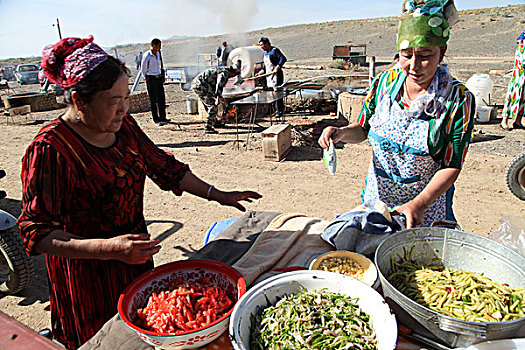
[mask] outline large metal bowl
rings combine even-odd
[[[514,287],[525,288],[525,257],[498,243],[482,236],[461,231],[442,228],[417,228],[403,231],[389,237],[380,244],[376,252],[375,263],[378,269],[384,295],[400,322],[419,334],[438,341],[452,347],[464,347],[484,341],[509,338],[515,338],[525,336],[525,318],[506,322],[485,323],[464,321],[444,315],[423,306],[410,299],[393,287],[386,278],[390,273],[391,265],[391,258],[396,259],[404,254],[404,249],[408,251],[414,246],[412,257],[417,262],[430,265],[440,264],[451,269],[461,269],[483,274],[494,281]]]

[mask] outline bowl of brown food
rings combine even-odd
[[[338,273],[352,277],[363,282],[369,286],[375,289],[379,286],[379,282],[377,270],[373,262],[364,256],[358,253],[347,251],[333,251],[321,255],[312,261],[309,268],[311,270],[318,270]]]

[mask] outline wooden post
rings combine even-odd
[[[237,149],[240,150],[239,137],[239,133],[238,116],[238,110],[235,106],[235,113],[236,131],[236,137]]]
[[[376,74],[375,69],[375,56],[369,56],[369,81],[371,84],[372,80]]]

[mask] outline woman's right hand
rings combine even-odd
[[[142,264],[150,260],[154,255],[160,251],[159,240],[151,240],[149,234],[127,234],[107,239],[106,244],[106,248],[110,258],[122,261],[129,264]]]
[[[341,137],[341,133],[340,129],[332,126],[327,126],[323,131],[318,141],[319,145],[323,148],[328,150],[330,142],[330,137],[335,145],[336,142],[340,141]]]

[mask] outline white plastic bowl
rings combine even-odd
[[[265,280],[254,286],[238,301],[231,315],[229,326],[229,333],[234,349],[239,350],[249,350],[251,317],[257,313],[258,308],[267,306],[269,301],[272,305],[285,294],[299,293],[303,288],[309,290],[326,288],[331,291],[340,293],[359,299],[357,303],[361,309],[371,317],[373,327],[376,333],[378,350],[395,350],[397,338],[397,325],[395,317],[386,303],[379,293],[362,282],[347,276],[331,272],[312,270],[288,272]]]

